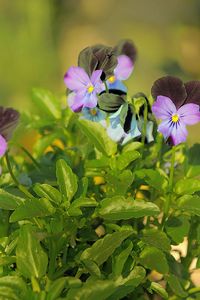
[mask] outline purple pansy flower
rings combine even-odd
[[[121,82],[129,78],[133,70],[134,66],[132,61],[127,55],[123,54],[117,57],[118,63],[115,69],[114,70],[114,75],[108,78],[107,83],[108,81],[108,88],[111,89],[116,89],[121,90],[125,92],[127,91],[127,89],[125,85]]]
[[[13,130],[16,126],[19,118],[19,113],[13,109],[12,108],[8,108],[0,107],[0,158],[4,155],[7,149],[7,142],[11,136]]]
[[[162,133],[165,138],[170,140],[173,145],[177,145],[181,143],[186,141],[187,136],[188,132],[187,133],[186,125],[192,125],[200,122],[200,81],[194,81],[188,82],[184,84],[181,80],[175,77],[168,76],[159,79],[153,84],[152,91],[152,95],[156,100],[152,107],[152,111],[157,118],[162,120],[161,124],[158,127],[158,131]]]
[[[83,68],[79,67],[70,67],[64,77],[64,81],[66,85],[70,90],[74,92],[73,96],[71,96],[69,105],[71,109],[75,112],[78,112],[82,110],[82,108],[86,107],[88,108],[92,108],[96,107],[97,103],[97,94],[101,92],[104,89],[103,84],[100,78],[103,71],[99,70],[94,70],[90,78]]]

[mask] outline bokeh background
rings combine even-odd
[[[135,42],[138,50],[138,57],[133,75],[127,82],[131,93],[142,91],[149,95],[153,81],[159,77],[168,74],[179,76],[184,80],[200,79],[200,0],[170,0],[166,1],[156,0],[43,0],[0,0],[0,104],[11,105],[22,111],[30,108],[30,92],[33,87],[43,87],[51,90],[58,95],[64,95],[65,89],[63,82],[63,76],[69,65],[76,65],[78,52],[84,47],[97,43],[103,43],[113,46],[119,39],[130,38]],[[199,134],[200,126],[193,126],[190,130],[189,142],[199,142]]]

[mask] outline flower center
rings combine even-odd
[[[94,86],[92,85],[87,88],[88,93],[92,93],[94,89]]]
[[[179,120],[179,116],[176,114],[175,113],[172,117],[172,122],[177,123]]]
[[[113,83],[115,82],[116,78],[114,75],[108,78],[108,82],[112,84]]]
[[[94,109],[90,109],[90,114],[93,116],[97,115],[97,112],[95,108]]]

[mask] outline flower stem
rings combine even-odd
[[[109,92],[108,86],[105,80],[104,82],[106,93],[110,93]]]
[[[9,172],[14,182],[19,189],[20,190],[27,196],[30,198],[34,198],[33,197],[25,187],[21,185],[17,178],[15,176],[12,170],[12,169],[9,157],[8,152],[6,152],[5,156],[8,169]]]
[[[37,169],[40,170],[40,166],[38,162],[36,160],[27,149],[20,145],[19,146],[24,153],[29,157]]]
[[[168,191],[168,195],[166,201],[163,220],[165,223],[165,221],[168,216],[171,202],[172,198],[173,185],[174,173],[175,156],[176,151],[176,147],[174,145],[172,148],[171,162],[169,178]]]

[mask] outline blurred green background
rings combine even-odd
[[[168,74],[179,76],[184,80],[200,79],[200,0],[170,0],[166,1],[156,0],[57,0],[0,0],[0,68],[1,72],[0,83],[0,104],[12,105],[21,111],[30,108],[30,92],[33,87],[43,87],[51,90],[58,95],[64,95],[65,87],[63,83],[63,76],[69,65],[76,65],[78,52],[84,47],[97,43],[103,43],[113,46],[119,39],[130,38],[135,42],[138,50],[138,59],[135,66],[135,70],[128,82],[130,94],[142,91],[149,94],[151,86],[154,80],[161,76]],[[189,140],[199,142],[198,126],[193,126],[190,130]]]

